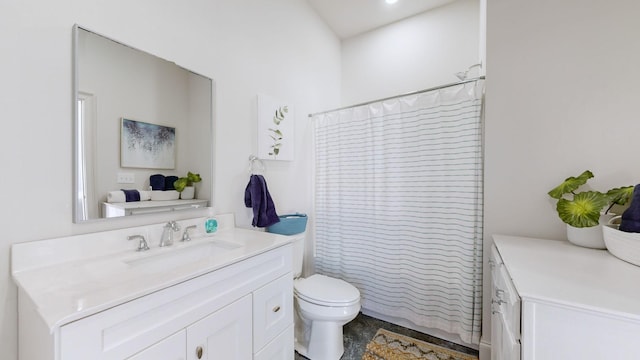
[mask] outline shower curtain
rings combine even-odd
[[[314,114],[315,180],[315,256],[316,272],[344,279],[361,291],[363,309],[408,321],[419,326],[437,329],[459,335],[462,341],[471,344],[479,344],[482,303],[482,126],[481,122],[483,79],[466,83],[326,113]]]

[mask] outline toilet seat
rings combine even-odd
[[[341,307],[353,305],[360,302],[360,293],[357,288],[345,281],[319,274],[315,274],[305,279],[297,279],[294,283],[294,294],[300,299],[317,305],[326,306]]]

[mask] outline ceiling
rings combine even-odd
[[[406,18],[455,1],[456,0],[399,0],[394,4],[388,4],[383,0],[307,0],[320,16],[333,30],[342,40]]]

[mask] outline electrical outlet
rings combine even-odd
[[[124,184],[131,184],[135,183],[135,175],[132,173],[118,173],[117,176],[117,183]]]

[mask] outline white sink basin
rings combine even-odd
[[[145,270],[168,269],[178,266],[216,257],[222,256],[227,253],[243,246],[239,244],[217,240],[213,240],[191,245],[191,244],[180,247],[175,245],[154,249],[147,256],[132,258],[123,261],[128,265],[135,267],[144,267]]]

